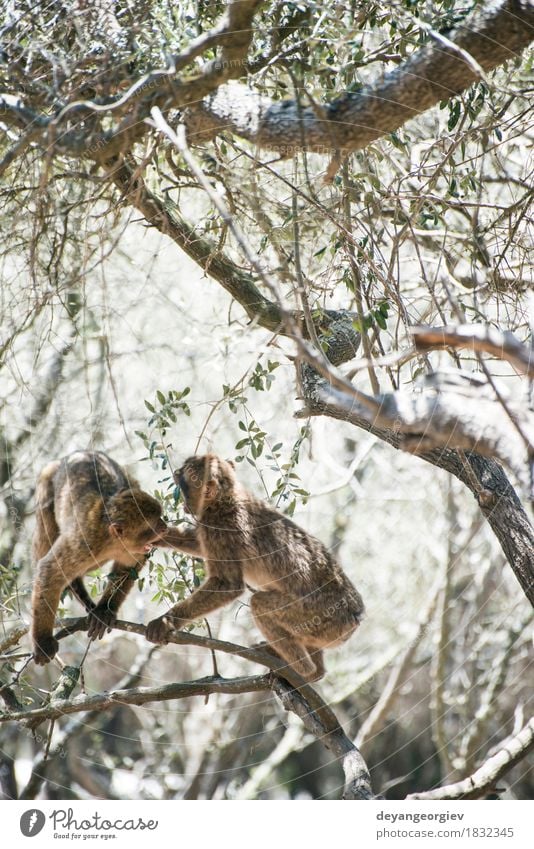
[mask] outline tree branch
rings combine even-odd
[[[284,318],[278,305],[264,296],[257,285],[253,276],[240,268],[212,242],[199,236],[195,229],[182,218],[177,207],[168,198],[164,201],[148,189],[142,177],[123,161],[109,163],[112,178],[116,185],[127,198],[129,203],[137,209],[149,223],[171,239],[212,278],[218,282],[243,308],[251,321],[260,326],[284,336],[288,334],[284,327]],[[355,313],[344,310],[322,310],[318,331],[323,334],[328,334],[328,350],[326,354],[331,363],[340,364],[352,358],[358,349],[361,336],[354,329],[353,322],[357,317]],[[307,333],[302,314],[298,311],[288,311],[294,323],[301,327],[303,334]]]
[[[519,733],[504,743],[499,751],[491,757],[475,772],[469,777],[461,781],[434,790],[412,794],[406,797],[409,800],[446,800],[479,799],[497,791],[496,785],[500,778],[534,749],[534,718],[532,718]]]
[[[469,348],[474,351],[489,353],[498,358],[508,361],[520,373],[534,379],[534,349],[522,344],[510,331],[503,332],[486,325],[467,324],[456,326],[411,328],[416,349],[421,352],[437,349],[456,348]]]
[[[204,696],[213,693],[246,693],[270,689],[269,676],[251,676],[233,679],[216,678],[215,676],[209,676],[194,681],[175,683],[158,687],[143,687],[128,689],[119,689],[91,696],[79,695],[69,700],[57,700],[41,707],[10,713],[0,713],[0,723],[12,721],[28,721],[32,722],[56,719],[62,716],[83,711],[99,711],[107,709],[117,704],[142,705],[151,702],[187,698],[198,695]]]
[[[355,93],[347,93],[321,109],[301,104],[294,100],[272,101],[240,85],[223,86],[203,101],[200,107],[190,110],[186,118],[188,128],[193,138],[211,137],[222,131],[234,133],[262,147],[279,151],[282,155],[290,155],[302,147],[304,138],[306,149],[320,153],[339,150],[345,155],[352,151],[362,149],[379,137],[396,130],[407,121],[421,114],[439,102],[463,91],[480,78],[477,66],[485,73],[516,57],[534,39],[534,5],[528,0],[500,0],[481,6],[445,39],[438,39],[419,50],[402,65],[386,75],[384,79]]]
[[[534,606],[534,530],[515,491],[499,463],[493,458],[481,456],[478,451],[454,451],[454,442],[444,443],[442,447],[429,449],[421,440],[419,446],[422,452],[417,454],[422,459],[456,476],[472,491],[500,543],[506,557],[530,603]],[[309,369],[306,381],[303,385],[305,396],[305,415],[324,415],[348,422],[371,433],[396,449],[405,449],[405,438],[397,426],[395,417],[385,415],[381,418],[372,415],[368,408],[356,401],[339,404],[334,399],[331,403],[324,400],[333,397],[329,381],[319,376],[313,369]],[[405,407],[410,410],[409,395]],[[406,408],[401,404],[401,412]]]
[[[411,453],[422,454],[441,448],[474,451],[485,456],[497,458],[511,469],[527,488],[530,482],[530,464],[534,455],[534,415],[516,402],[506,400],[506,410],[494,399],[491,390],[485,383],[459,372],[455,375],[434,373],[425,377],[424,392],[418,393],[396,392],[374,396],[376,410],[361,402],[358,396],[329,385],[323,389],[324,401],[331,407],[335,405],[349,414],[354,411],[380,427],[393,428],[402,438],[400,447]]]
[[[345,734],[339,725],[336,717],[332,713],[333,721],[326,722],[317,715],[315,711],[310,711],[302,693],[292,688],[282,678],[275,678],[272,685],[273,690],[279,698],[286,710],[291,710],[299,716],[307,730],[311,732],[330,751],[341,760],[345,776],[345,785],[343,798],[353,800],[366,800],[374,798],[371,787],[370,776],[365,762],[358,749]]]
[[[102,711],[118,704],[141,705],[151,702],[186,698],[214,693],[243,693],[272,690],[280,699],[285,709],[294,712],[313,735],[330,751],[341,759],[345,775],[345,799],[374,799],[367,767],[359,751],[342,729],[336,716],[316,691],[287,666],[280,666],[281,661],[267,652],[189,633],[177,632],[170,636],[169,642],[178,645],[194,645],[235,655],[268,667],[275,674],[227,679],[217,676],[209,676],[198,680],[154,687],[119,688],[106,693],[89,696],[82,694],[70,699],[57,699],[37,708],[19,709],[14,705],[12,710],[0,713],[0,724],[12,721],[31,723],[32,727],[45,720],[52,720],[64,715],[85,711]],[[60,630],[55,636],[59,641],[74,633],[87,630],[87,616],[64,621]],[[146,626],[118,620],[113,627],[118,630],[145,636]]]
[[[52,143],[57,151],[73,156],[83,156],[102,164],[122,152],[128,150],[147,133],[148,127],[142,122],[154,105],[178,109],[185,108],[205,97],[227,81],[243,75],[246,67],[246,56],[253,35],[252,20],[263,0],[228,0],[224,15],[212,31],[192,41],[182,53],[172,57],[168,68],[154,70],[143,76],[120,95],[97,100],[80,99],[52,109],[52,116],[42,115],[24,103],[19,97],[8,94],[0,97],[0,113],[8,126],[30,131],[32,140],[37,140],[48,149]],[[206,62],[201,71],[184,80],[177,78],[177,71],[186,67],[206,49],[222,46],[222,57]],[[100,115],[124,116],[114,127],[103,132],[96,131],[93,122],[81,123],[80,116]],[[68,129],[67,121],[75,121],[74,129]],[[8,157],[6,168],[13,159],[13,151]],[[22,149],[28,140],[20,138]],[[120,79],[115,86],[120,88]]]

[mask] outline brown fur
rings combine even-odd
[[[340,644],[352,634],[360,622],[364,609],[361,596],[346,576],[337,560],[320,541],[306,532],[288,518],[244,490],[237,481],[232,464],[212,455],[189,458],[175,476],[176,483],[181,487],[187,509],[196,517],[196,530],[185,532],[170,528],[163,538],[163,544],[205,558],[208,580],[187,599],[177,604],[164,615],[150,622],[147,628],[147,638],[153,642],[166,643],[170,632],[226,604],[242,594],[246,586],[252,589],[251,608],[254,619],[272,651],[307,680],[316,680],[324,674],[323,649]]]
[[[32,599],[32,634],[34,661],[42,666],[52,660],[58,649],[58,644],[53,635],[55,617],[62,591],[68,586],[90,613],[88,634],[91,639],[101,638],[114,621],[118,608],[133,585],[144,562],[147,552],[167,529],[159,502],[140,489],[136,481],[128,477],[121,467],[103,452],[78,451],[59,461],[52,462],[44,468],[38,479],[36,493],[36,525],[33,540],[32,554],[36,570]],[[82,579],[87,572],[103,565],[111,559],[113,563],[102,597],[96,605],[89,598]]]

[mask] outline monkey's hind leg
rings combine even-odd
[[[60,534],[54,511],[54,492],[53,477],[60,464],[56,461],[48,465],[41,473],[38,480],[36,490],[36,522],[32,542],[32,559],[34,566],[47,554]]]
[[[312,681],[317,681],[323,678],[326,673],[326,670],[324,664],[324,655],[322,650],[308,646],[306,646],[308,652],[316,668],[315,675],[307,680]]]
[[[52,659],[59,649],[59,645],[53,634],[54,623],[62,592],[74,576],[65,571],[74,558],[73,553],[60,536],[46,555],[38,561],[32,595],[32,622],[31,631],[34,661],[38,665],[44,665]]]
[[[304,645],[288,629],[287,620],[291,618],[288,612],[287,600],[280,593],[274,592],[256,592],[251,599],[251,610],[255,621],[259,629],[266,638],[274,653],[279,656],[296,672],[307,681],[318,680],[321,664],[315,664]],[[324,675],[324,666],[322,670]]]

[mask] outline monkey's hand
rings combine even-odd
[[[100,607],[98,604],[88,615],[88,636],[90,640],[101,639],[106,633],[110,631],[117,618],[115,611],[106,606]]]
[[[168,614],[157,618],[148,623],[146,631],[146,636],[149,641],[154,643],[166,645],[169,641],[169,637],[174,631],[178,630],[187,623]]]
[[[52,636],[42,636],[44,637],[34,638],[33,651],[33,659],[36,665],[45,665],[50,662],[59,650],[59,642]]]

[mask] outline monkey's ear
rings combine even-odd
[[[111,536],[119,539],[123,536],[124,532],[124,526],[120,523],[114,522],[109,525],[109,531]]]
[[[235,464],[233,460],[229,459],[226,460],[226,461],[231,467],[231,468],[235,470]]]

